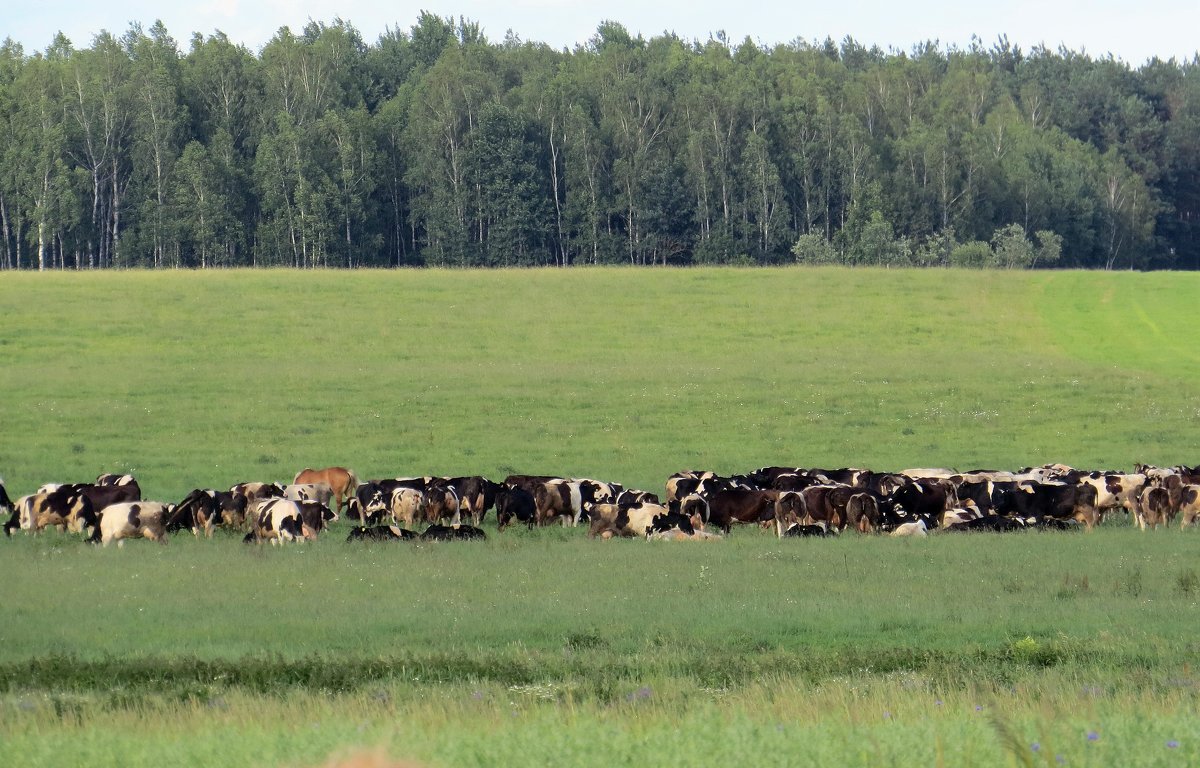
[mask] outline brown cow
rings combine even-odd
[[[324,483],[331,488],[336,505],[336,512],[341,515],[345,502],[355,493],[358,483],[356,475],[352,470],[341,467],[329,467],[319,470],[306,468],[295,475],[293,484],[315,484]]]
[[[729,489],[719,491],[706,498],[698,494],[693,494],[680,501],[680,512],[686,515],[699,514],[704,523],[710,523],[722,529],[724,533],[728,534],[734,522],[743,523],[761,523],[773,521],[775,517],[778,492],[757,490]]]

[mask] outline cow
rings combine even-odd
[[[1170,492],[1164,487],[1144,487],[1138,499],[1135,515],[1140,530],[1145,530],[1148,525],[1153,529],[1157,529],[1160,524],[1167,526],[1170,521],[1171,509]]]
[[[1025,530],[1027,527],[1023,519],[993,514],[989,514],[979,517],[965,520],[947,525],[944,530],[948,532],[1007,532],[1017,530]]]
[[[11,532],[19,526],[19,513],[15,505],[10,499],[8,495],[2,479],[0,479],[0,509],[8,512],[9,516],[9,520],[5,522],[4,529],[6,536],[11,536]]]
[[[435,523],[429,526],[419,537],[422,541],[443,541],[466,540],[486,539],[486,535],[482,529],[467,525],[452,525],[448,526]]]
[[[394,526],[379,525],[371,527],[363,526],[356,526],[349,532],[346,541],[400,541],[417,539],[417,535],[414,531]]]
[[[702,530],[694,530],[690,532],[678,527],[674,527],[664,530],[651,530],[646,537],[648,541],[716,541],[724,539],[721,535]]]
[[[110,504],[139,501],[141,497],[141,491],[137,481],[130,478],[130,480],[119,484],[108,485],[82,484],[76,487],[89,498],[97,515]]]
[[[89,527],[94,529],[98,522],[98,517],[93,504],[81,485],[68,484],[59,486],[51,491],[34,494],[30,497],[23,497],[21,527],[31,530],[36,534],[48,526],[80,533]]]
[[[960,523],[981,518],[988,514],[972,502],[960,507],[945,511],[939,521],[939,528],[943,528]]]
[[[894,537],[926,537],[928,532],[928,527],[924,518],[919,518],[912,522],[903,523],[892,528],[887,535]]]
[[[124,474],[106,473],[98,476],[94,483],[96,486],[111,486],[132,484],[136,484],[135,478],[130,474]]]
[[[1077,484],[1085,484],[1095,489],[1096,495],[1095,505],[1098,517],[1111,510],[1119,509],[1136,516],[1138,509],[1138,499],[1149,478],[1145,473],[1126,474],[1093,472],[1079,477]]]
[[[1083,524],[1089,532],[1097,523],[1098,515],[1095,504],[1097,492],[1092,484],[1071,485],[1067,484],[1041,483],[1035,481],[1022,484],[1020,488],[1003,492],[996,499],[995,512],[999,515],[1039,521],[1047,517],[1063,520],[1073,519]]]
[[[293,483],[283,487],[283,497],[295,501],[316,501],[326,506],[330,505],[335,496],[334,490],[328,483]],[[342,508],[342,503],[338,502],[336,511],[340,512]]]
[[[804,525],[797,522],[790,525],[787,529],[782,532],[780,538],[788,538],[799,537],[803,538],[812,537],[825,537],[833,535],[827,527],[821,524]]]
[[[583,514],[583,485],[578,482],[557,479],[535,485],[533,489],[533,496],[536,508],[536,524],[540,526],[548,525],[556,519],[560,519],[563,525],[577,525]]]
[[[424,493],[423,504],[423,516],[425,521],[431,523],[438,523],[444,520],[449,520],[451,525],[458,525],[461,521],[461,506],[459,496],[451,486],[438,483],[428,486]]]
[[[244,528],[249,501],[245,495],[234,491],[213,491],[219,510],[219,523],[229,528]]]
[[[274,545],[290,541],[313,540],[317,539],[317,531],[305,522],[305,517],[299,502],[276,497],[261,499],[252,509],[253,527],[243,541],[258,543],[269,541]]]
[[[222,508],[215,491],[207,489],[195,489],[176,505],[165,521],[165,529],[169,532],[189,528],[198,538],[202,530],[207,538],[212,538],[214,528],[221,520]]]
[[[246,522],[252,529],[256,523],[253,511],[261,500],[272,498],[282,498],[284,494],[283,486],[275,483],[251,482],[243,482],[230,487],[230,493],[239,494],[246,498],[246,509],[247,513]]]
[[[895,489],[889,496],[896,504],[901,507],[912,517],[925,519],[932,528],[946,510],[954,508],[957,502],[954,484],[948,479],[925,478],[911,481]]]
[[[621,505],[605,503],[601,504],[589,504],[590,523],[588,537],[610,538],[614,536],[629,537],[644,537],[655,528],[655,521],[659,519],[659,525],[665,527],[675,527],[670,521],[688,518],[678,513],[671,513],[663,505],[649,504]]]
[[[699,484],[704,480],[715,479],[715,474],[707,471],[684,471],[673,474],[666,480],[666,500],[668,504],[697,492]]]
[[[426,520],[425,502],[426,496],[424,492],[411,488],[400,487],[393,490],[383,511],[390,514],[396,525],[412,526],[417,522]],[[382,514],[369,513],[364,519],[365,524],[377,519]]]
[[[99,514],[99,522],[88,541],[92,543],[100,543],[105,546],[115,540],[120,548],[126,538],[145,538],[167,545],[166,521],[174,510],[174,505],[151,501],[135,501],[133,502],[120,502],[108,505]]]
[[[517,486],[510,487],[506,485],[497,493],[496,506],[497,525],[498,530],[502,530],[513,520],[526,523],[531,529],[536,521],[536,503],[531,492],[524,488]]]
[[[315,532],[319,532],[325,530],[330,522],[336,521],[338,517],[335,511],[325,504],[318,501],[301,499],[295,502],[299,508],[304,525]]]
[[[1187,484],[1180,490],[1180,501],[1179,512],[1181,516],[1181,530],[1186,529],[1200,518],[1200,484]]]
[[[728,535],[734,522],[754,524],[769,522],[775,520],[777,493],[772,491],[734,489],[720,490],[707,499],[695,493],[681,502],[680,512],[687,515],[698,514],[705,523],[714,525]]]
[[[330,467],[318,470],[306,468],[295,475],[292,484],[324,484],[330,488],[332,499],[336,501],[335,512],[340,515],[346,502],[352,497],[359,483],[355,471],[342,467]],[[320,499],[324,504],[329,505],[329,499]]]
[[[802,496],[804,503],[804,514],[795,521],[801,524],[811,525],[820,523],[831,529],[840,530],[849,522],[847,509],[850,499],[861,492],[848,485],[840,484],[821,484],[809,486],[798,492]]]
[[[620,505],[625,504],[644,503],[661,504],[659,496],[655,493],[632,489],[625,489],[620,492],[613,503]]]
[[[450,479],[449,484],[456,489],[460,502],[460,510],[470,517],[472,526],[478,527],[482,522],[487,512],[495,506],[497,493],[502,489],[500,485],[482,476],[468,476]]]
[[[807,510],[803,493],[795,491],[774,491],[775,505],[774,514],[777,537],[783,538],[787,529],[795,525],[799,525],[801,520],[807,518]]]

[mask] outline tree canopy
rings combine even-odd
[[[1002,38],[989,47],[977,40],[965,50],[929,42],[906,52],[865,47],[850,38],[762,47],[754,42],[632,36],[619,22],[604,22],[586,45],[561,51],[514,36],[491,43],[474,22],[422,13],[409,30],[390,29],[371,45],[348,21],[312,22],[298,33],[283,27],[257,55],[218,34],[192,37],[185,52],[162,25],[132,26],[119,38],[103,31],[83,50],[60,35],[43,51],[28,54],[9,39],[0,48],[0,269],[253,266],[511,266],[601,264],[774,264],[793,261],[850,264],[1195,269],[1200,263],[1200,61],[1153,60],[1140,67],[1062,49],[1022,51]]]

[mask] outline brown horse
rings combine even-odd
[[[352,470],[341,467],[330,467],[318,470],[307,468],[296,474],[293,483],[324,483],[332,489],[337,508],[336,512],[340,515],[344,504],[356,491],[358,484],[357,476]]]

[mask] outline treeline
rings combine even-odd
[[[853,41],[776,45],[633,37],[618,23],[604,22],[588,44],[567,52],[508,36],[501,44],[487,41],[477,24],[424,13],[409,30],[391,30],[369,45],[349,22],[311,23],[297,36],[284,27],[257,55],[221,36],[193,36],[186,54],[162,25],[100,35],[81,50],[59,35],[45,51],[28,55],[9,39],[0,49],[0,266],[7,268],[121,268],[125,267],[674,264],[818,262],[865,264],[1060,265],[1099,268],[1200,268],[1200,62],[1150,61],[1139,68],[1062,49],[1022,51],[1003,38],[989,48],[977,42],[965,50],[928,43],[906,53],[865,47]]]

